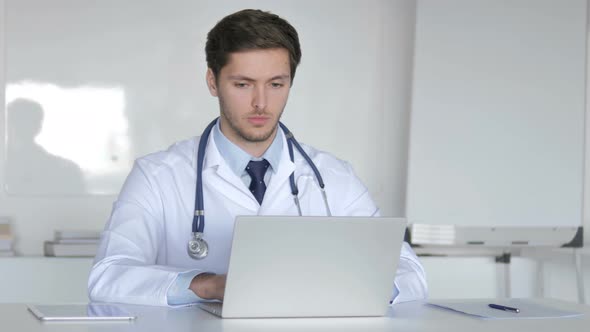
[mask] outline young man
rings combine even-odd
[[[220,116],[208,136],[202,171],[203,197],[207,212],[207,227],[204,238],[208,242],[210,250],[205,258],[196,260],[187,255],[187,243],[191,238],[191,223],[193,219],[199,138],[178,142],[165,151],[152,154],[137,160],[114,205],[111,217],[105,228],[99,250],[89,278],[89,295],[91,300],[156,305],[178,305],[196,302],[202,299],[223,299],[234,219],[239,215],[299,215],[299,209],[305,215],[326,215],[326,206],[312,169],[300,154],[295,153],[294,163],[290,158],[285,135],[279,128],[278,122],[285,107],[301,54],[297,32],[288,22],[273,14],[256,10],[244,10],[225,17],[209,32],[206,49],[208,67],[206,79],[211,94],[219,99]],[[334,216],[377,216],[379,212],[367,189],[355,175],[350,165],[326,153],[304,145],[305,150],[322,175],[325,183],[329,208]],[[395,290],[391,300],[398,302],[425,298],[427,290],[423,269],[409,246],[404,242],[395,282]],[[289,178],[293,171],[299,191],[300,208],[294,204]]]

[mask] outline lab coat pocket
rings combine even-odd
[[[321,191],[316,179],[312,176],[300,176],[297,180],[297,186],[299,190],[299,199],[303,216],[326,216],[327,214]]]

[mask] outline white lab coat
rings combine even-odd
[[[234,220],[237,215],[299,215],[290,191],[289,176],[295,169],[295,178],[300,192],[299,197],[303,215],[326,215],[324,203],[312,171],[303,158],[295,151],[295,163],[290,161],[288,150],[284,148],[279,166],[268,184],[261,207],[244,183],[228,166],[215,145],[214,135],[210,135],[203,167],[203,186],[206,221],[204,234],[209,246],[209,256],[202,260],[194,260],[187,255],[187,243],[191,237],[191,229],[194,211],[198,137],[176,143],[166,151],[151,154],[137,160],[122,189],[103,233],[100,246],[87,283],[91,301],[116,302],[155,305],[167,305],[167,291],[180,272],[199,271],[222,274],[227,273]],[[355,175],[350,165],[326,153],[304,145],[306,151],[320,170],[325,183],[330,208],[334,216],[365,216],[378,215],[379,211],[366,188]],[[426,298],[426,284],[423,269],[412,250],[404,243],[395,282],[399,293],[394,302]],[[282,147],[288,147],[285,140]]]

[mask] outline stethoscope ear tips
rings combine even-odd
[[[187,251],[190,257],[197,260],[204,259],[208,254],[208,245],[206,241],[202,237],[202,233],[193,233],[193,237],[188,243],[187,247]]]

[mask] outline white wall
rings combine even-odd
[[[584,242],[587,247],[590,243],[590,83],[589,85],[590,79],[590,0],[587,6],[587,44],[586,57],[587,61],[586,66],[586,104],[585,127],[585,156],[584,179],[583,211],[584,227]]]

